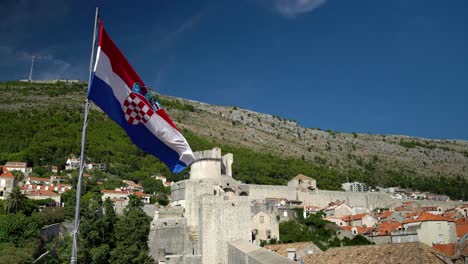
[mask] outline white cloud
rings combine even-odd
[[[311,12],[320,7],[328,1],[326,0],[274,0],[270,2],[272,2],[274,6],[273,6],[276,11],[282,15],[286,17],[294,17],[300,14]]]

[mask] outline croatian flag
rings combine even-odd
[[[101,108],[107,115],[124,129],[134,143],[143,150],[155,156],[165,163],[174,173],[179,173],[196,159],[188,143],[154,96],[151,90],[147,88],[141,79],[109,36],[100,23],[98,51],[91,84],[88,93],[88,98]]]

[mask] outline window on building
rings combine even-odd
[[[264,216],[260,216],[260,223],[264,223]]]
[[[437,223],[437,229],[439,232],[442,228],[441,227],[441,223]]]
[[[287,217],[288,215],[287,211],[284,211],[283,214],[284,217]]]

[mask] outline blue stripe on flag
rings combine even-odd
[[[157,157],[169,167],[173,173],[178,173],[186,168],[186,164],[181,161],[178,153],[166,145],[149,131],[144,125],[130,125],[125,118],[121,103],[116,99],[110,86],[99,78],[93,74],[92,85],[88,92],[88,97],[97,105],[113,120],[127,132],[133,143],[143,150]]]

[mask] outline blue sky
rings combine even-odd
[[[297,120],[302,126],[350,132],[393,134],[445,139],[468,139],[468,0],[400,0],[386,1],[364,0],[278,0],[188,1],[168,0],[150,1],[123,1],[0,0],[0,80],[27,79],[32,54],[37,58],[33,79],[65,78],[87,80],[87,76],[95,5],[100,6],[101,16],[108,32],[146,83],[162,93],[219,105],[236,106]]]

